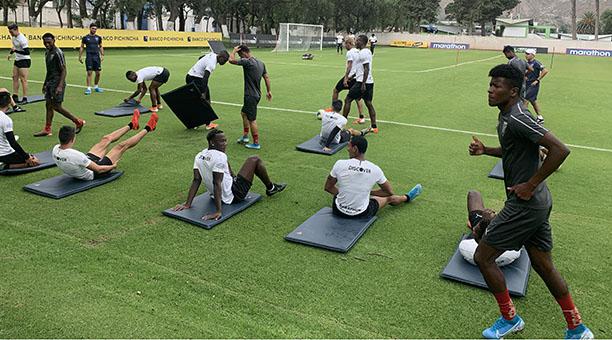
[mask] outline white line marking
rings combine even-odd
[[[424,125],[392,121],[384,120],[378,120],[378,122],[394,125],[404,126],[418,128],[440,131],[458,133],[470,135],[475,135],[493,137],[497,137],[497,135],[493,134],[471,131],[448,128]],[[315,110],[311,111],[263,106],[257,106],[261,109],[276,111],[308,114],[312,115],[316,114]],[[612,149],[578,145],[572,144],[566,144],[567,146],[579,149],[612,153]],[[242,104],[217,101],[212,101],[212,103],[222,105],[237,107],[242,107]],[[133,93],[133,91],[124,90],[118,89],[104,88],[105,91],[121,93]],[[67,84],[67,86],[78,88],[86,88],[86,86],[73,84]],[[0,76],[0,79],[12,81],[12,78]],[[42,81],[28,80],[29,82],[38,83],[43,83]],[[349,116],[349,118],[354,119],[358,117]]]

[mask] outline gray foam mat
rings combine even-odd
[[[95,112],[95,115],[110,117],[117,117],[132,116],[134,109],[138,109],[141,114],[150,112],[149,108],[143,106],[132,99],[128,103],[123,102],[116,106],[105,110]]]
[[[305,142],[296,146],[296,149],[299,151],[327,155],[332,155],[343,149],[349,143],[347,142],[335,144],[330,145],[331,151],[327,152],[323,150],[323,146],[320,143],[320,136],[316,134],[316,136]]]
[[[202,217],[207,214],[212,213],[217,210],[216,209],[214,202],[209,193],[207,192],[195,197],[193,201],[190,209],[179,211],[174,211],[171,209],[167,209],[161,213],[169,217],[178,219],[206,229],[210,229],[250,207],[262,198],[260,194],[249,192],[243,201],[232,204],[222,204],[222,215],[220,220],[202,220]]]
[[[192,83],[184,85],[176,89],[161,95],[166,103],[181,122],[189,129],[210,123],[218,118],[210,104],[201,98],[201,94],[197,87]]]
[[[35,95],[33,96],[29,96],[27,102],[22,104],[18,104],[18,105],[23,106],[29,104],[45,101],[45,96],[43,95]],[[13,109],[11,108],[7,110],[6,114],[10,114],[14,113]],[[22,112],[26,112],[25,108]]]
[[[503,165],[502,161],[500,160],[494,167],[489,174],[488,177],[491,178],[504,180],[504,176]]]
[[[440,275],[441,277],[481,288],[489,289],[478,267],[469,263],[464,259],[459,250],[458,243],[457,248],[444,269]],[[526,250],[522,247],[520,257],[512,263],[500,268],[504,275],[509,293],[515,296],[524,297],[526,293],[530,271],[530,260]],[[467,235],[463,235],[459,242],[467,238]]]
[[[289,234],[285,236],[285,240],[339,252],[346,252],[350,250],[359,239],[376,220],[376,216],[369,219],[350,219],[338,217],[332,213],[332,208],[326,206],[309,218]]]
[[[209,46],[212,51],[217,54],[222,51],[226,49],[222,41],[217,41],[209,40],[208,43]]]
[[[39,159],[40,163],[38,166],[32,167],[23,168],[15,169],[4,169],[0,170],[0,175],[17,175],[37,171],[45,169],[56,166],[55,162],[53,160],[52,156],[52,152],[50,150],[33,154]]]
[[[123,172],[119,171],[114,171],[105,176],[89,181],[87,181],[76,179],[64,174],[24,186],[24,190],[36,194],[56,199],[60,199],[110,182],[115,180],[123,175]]]

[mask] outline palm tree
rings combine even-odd
[[[596,21],[596,17],[594,13],[590,11],[589,12],[585,12],[580,20],[577,25],[577,29],[578,33],[585,34],[593,34],[595,31],[596,27],[595,23]]]
[[[600,18],[600,11],[599,0],[595,0],[595,23],[594,38],[596,42],[598,39],[599,32]]]
[[[577,39],[576,30],[577,30],[576,23],[577,18],[576,15],[576,1],[578,0],[573,0],[571,1],[572,7],[571,15],[572,27],[572,39],[575,40]]]

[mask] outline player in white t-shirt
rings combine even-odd
[[[162,109],[160,92],[158,88],[168,81],[170,75],[169,70],[163,67],[155,66],[143,68],[135,72],[131,71],[126,71],[126,78],[132,82],[137,83],[137,90],[130,96],[123,100],[128,103],[132,99],[138,96],[135,102],[140,103],[147,91],[147,87],[145,81],[151,81],[151,82],[148,88],[150,94],[152,105],[150,109],[153,112],[158,112],[158,109]]]
[[[350,89],[354,84],[356,82],[355,78],[356,70],[358,65],[357,62],[353,62],[357,59],[359,51],[355,46],[355,40],[352,38],[347,38],[344,42],[347,51],[346,56],[346,65],[345,74],[340,79],[337,83],[332,92],[332,101],[338,100],[339,94],[341,91]],[[363,106],[362,100],[357,100],[357,105],[360,118],[363,117]],[[365,123],[365,119],[362,118],[363,121],[357,120],[358,123]]]
[[[375,34],[371,34],[371,37],[369,39],[370,46],[370,50],[373,56],[374,53],[374,50],[377,44],[377,36],[376,38]]]
[[[322,150],[328,152],[332,150],[331,145],[335,144],[347,142],[351,136],[364,136],[372,130],[368,128],[361,131],[355,130],[351,128],[346,129],[347,119],[340,113],[342,110],[342,101],[338,100],[333,101],[331,110],[324,110],[321,114],[322,125],[320,133],[320,144],[323,148]]]
[[[331,171],[325,184],[325,190],[334,196],[332,206],[334,214],[346,218],[371,218],[381,209],[388,204],[395,206],[413,201],[422,191],[422,187],[419,183],[405,195],[394,195],[391,185],[386,178],[382,170],[376,165],[366,160],[365,155],[368,144],[364,136],[353,136],[350,141],[347,148],[351,159],[337,161]],[[371,190],[376,183],[380,186],[379,190]]]
[[[257,156],[251,156],[245,161],[237,175],[234,174],[228,162],[226,153],[227,139],[222,130],[213,129],[207,134],[208,147],[196,155],[193,168],[193,180],[189,190],[187,201],[183,204],[177,205],[173,210],[178,211],[190,208],[194,198],[202,181],[215,203],[216,212],[204,212],[203,220],[219,220],[222,216],[222,204],[232,204],[244,200],[250,189],[255,176],[259,178],[266,187],[266,195],[271,196],[282,191],[286,188],[286,184],[280,183],[273,183],[270,179],[262,160]]]
[[[13,99],[16,104],[23,104],[27,103],[28,81],[29,68],[31,67],[31,59],[29,45],[27,38],[21,33],[19,31],[17,24],[12,24],[8,26],[9,34],[11,35],[13,47],[11,49],[7,59],[9,60],[14,53],[15,58],[12,75],[13,85]],[[18,95],[20,84],[22,89],[23,96],[21,100],[19,100]]]
[[[202,98],[210,104],[211,101],[209,88],[208,84],[209,78],[216,68],[217,64],[224,65],[229,60],[229,54],[225,49],[218,54],[211,52],[201,57],[191,68],[186,76],[185,82],[188,84],[193,83],[198,88],[202,95]],[[205,127],[208,131],[219,126],[219,125],[211,122]]]
[[[0,89],[0,163],[2,163],[2,168],[7,169],[21,168],[35,166],[39,164],[39,162],[37,158],[24,151],[20,145],[16,140],[13,129],[13,120],[7,115],[5,113],[11,101],[11,94],[5,89]]]
[[[358,56],[353,63],[357,63],[355,77],[356,81],[350,89],[345,101],[343,115],[348,117],[352,101],[363,99],[367,107],[373,132],[378,134],[378,128],[376,122],[376,112],[372,103],[374,90],[374,82],[372,74],[372,54],[370,50],[365,48],[369,39],[364,35],[360,35],[356,41],[356,46],[359,51]],[[364,119],[361,115],[359,121],[359,124]]]
[[[337,53],[340,54],[343,52],[343,48],[342,50],[344,40],[344,36],[340,33],[338,33],[336,37],[336,41]]]
[[[76,137],[75,128],[70,126],[61,126],[58,136],[60,144],[55,145],[52,151],[52,156],[57,166],[66,174],[74,178],[82,180],[92,180],[105,174],[116,168],[118,162],[126,151],[135,146],[149,133],[155,130],[159,116],[155,113],[152,113],[148,122],[144,128],[135,135],[121,142],[115,146],[107,153],[107,148],[131,130],[138,130],[140,113],[136,108],[129,124],[106,135],[85,154],[77,150],[73,149]]]

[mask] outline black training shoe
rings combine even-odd
[[[269,190],[266,190],[266,194],[267,196],[271,196],[282,191],[286,188],[287,184],[283,183],[273,183],[273,188]]]
[[[19,105],[27,104],[28,102],[26,97],[24,97],[20,100],[15,101],[16,104],[21,104]]]
[[[16,106],[13,107],[13,112],[25,112],[26,110],[22,108],[21,107],[16,105]]]

